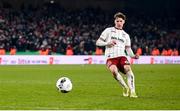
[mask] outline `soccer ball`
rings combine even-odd
[[[66,93],[71,91],[72,89],[72,84],[71,80],[67,77],[61,77],[61,79],[60,77],[56,83],[56,86],[59,91],[63,93]]]

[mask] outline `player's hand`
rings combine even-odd
[[[107,45],[108,47],[112,47],[117,44],[116,43],[116,42],[117,41],[114,40],[110,41]]]
[[[136,55],[132,58],[136,59],[139,59],[139,55]]]

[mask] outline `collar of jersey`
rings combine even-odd
[[[118,30],[122,30],[124,29],[119,29],[115,27],[114,28]]]

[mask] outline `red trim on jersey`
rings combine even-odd
[[[120,29],[116,27],[113,27],[118,30],[122,30],[124,29]]]

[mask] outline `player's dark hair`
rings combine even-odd
[[[114,19],[119,18],[123,18],[121,19],[126,20],[126,15],[122,14],[124,13],[118,12],[114,15]]]

